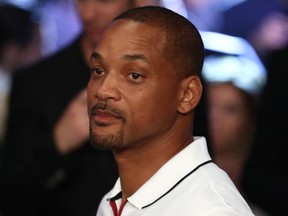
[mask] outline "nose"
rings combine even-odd
[[[116,101],[120,99],[119,85],[118,78],[112,75],[107,75],[106,77],[100,80],[99,81],[98,86],[95,92],[98,99],[102,101],[115,100],[117,100]]]

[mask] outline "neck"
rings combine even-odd
[[[190,137],[182,142],[178,141],[178,145],[173,140],[173,142],[166,140],[168,142],[162,141],[157,141],[153,144],[149,143],[149,145],[142,145],[141,144],[142,148],[137,147],[132,149],[118,151],[114,151],[114,155],[118,164],[119,174],[121,182],[122,192],[122,198],[123,200],[135,193],[138,189],[156,173],[164,164],[185,147],[192,142],[192,138]]]

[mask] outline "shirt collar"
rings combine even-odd
[[[168,192],[184,177],[203,163],[211,160],[207,149],[206,140],[204,137],[194,137],[194,141],[181,151],[165,164],[143,185],[131,196],[127,198],[130,203],[139,209],[140,209],[151,204],[157,200]],[[118,179],[116,183],[109,196],[109,199],[117,199],[121,193],[120,179]],[[161,185],[161,187],[158,186]]]

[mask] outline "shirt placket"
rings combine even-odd
[[[113,211],[114,216],[121,216],[121,214],[125,205],[128,201],[126,198],[121,204],[119,210],[119,212],[117,206],[117,205],[115,201],[116,200],[109,200],[109,203]]]

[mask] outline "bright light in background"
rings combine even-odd
[[[182,0],[163,0],[161,1],[163,5],[163,6],[176,12],[187,18],[187,13],[184,3],[183,4]]]
[[[182,0],[161,0],[162,3],[164,7],[166,7],[180,14],[185,17],[187,17],[187,12],[184,4]],[[222,6],[223,4],[223,9],[227,10],[229,8],[233,6],[247,0],[218,0],[219,2],[221,1]]]
[[[4,0],[4,2],[9,2],[23,8],[30,8],[34,6],[37,2],[36,0],[6,0],[6,1]]]

